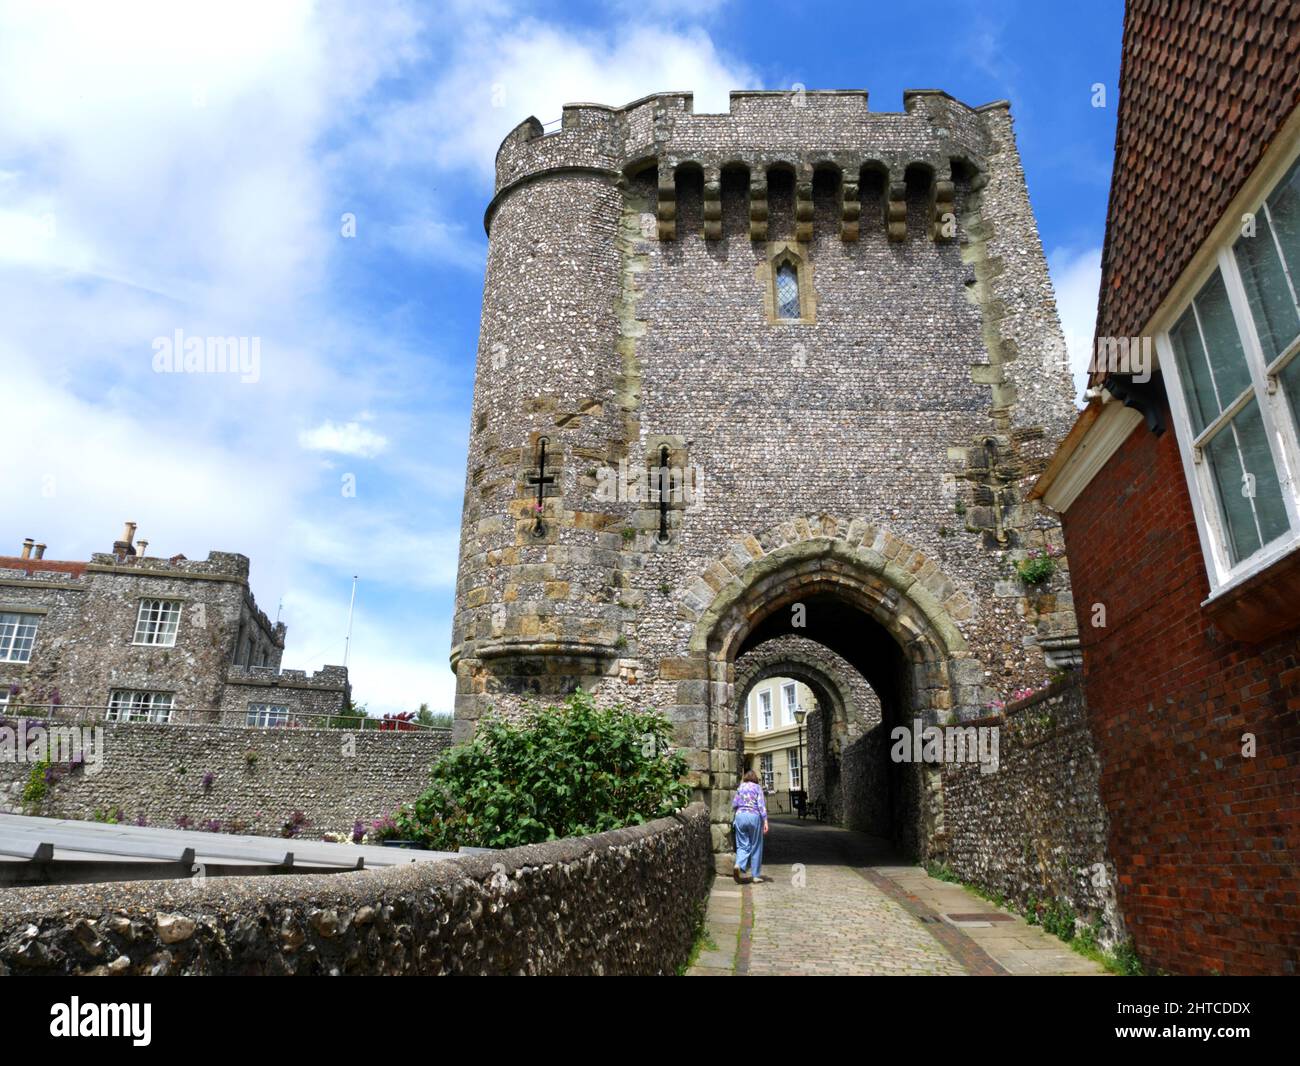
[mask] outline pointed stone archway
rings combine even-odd
[[[824,801],[829,819],[834,824],[880,836],[891,836],[887,795],[882,794],[882,718],[879,698],[858,670],[842,656],[815,641],[794,634],[775,637],[746,650],[735,663],[734,701],[739,737],[746,737],[745,717],[749,694],[757,684],[774,677],[788,677],[809,687],[817,704],[816,711],[807,716],[803,737],[805,781],[809,802]],[[742,762],[748,759],[747,740],[740,744]]]
[[[886,714],[899,721],[918,717],[929,723],[976,716],[991,694],[984,686],[984,665],[971,655],[960,625],[974,616],[973,604],[932,559],[885,528],[858,518],[847,522],[828,514],[796,518],[732,543],[679,598],[679,616],[692,624],[688,659],[662,664],[678,679],[677,734],[693,766],[692,784],[709,807],[719,870],[729,869],[731,800],[739,773],[734,696],[735,660],[747,647],[796,628],[844,656],[859,669],[879,695]],[[920,856],[941,824],[938,795],[927,775],[918,774],[914,823],[897,843]]]

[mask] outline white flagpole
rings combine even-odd
[[[354,575],[350,602],[349,607],[347,633],[345,641],[345,653],[343,659],[343,668],[347,668],[353,624],[353,612],[355,603],[357,583],[357,575]]]

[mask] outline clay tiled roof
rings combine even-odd
[[[1097,336],[1132,337],[1141,331],[1254,168],[1289,113],[1296,107],[1300,84],[1300,1],[1288,0],[1128,0],[1125,18],[1116,147],[1104,250]]]
[[[87,562],[53,560],[0,556],[0,570],[14,569],[26,571],[27,573],[44,572],[63,573],[75,577],[83,576],[87,566]]]

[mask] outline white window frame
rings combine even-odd
[[[782,684],[782,706],[784,714],[784,720],[786,724],[795,724],[794,713],[798,706],[798,693],[797,684],[793,681]]]
[[[769,731],[774,728],[772,700],[772,692],[770,688],[761,690],[756,695],[759,730],[764,731]]]
[[[138,646],[175,647],[183,606],[183,601],[164,598],[151,597],[140,599],[132,644]],[[157,612],[156,617],[146,617],[147,612]]]
[[[1270,363],[1265,358],[1232,247],[1241,233],[1241,218],[1246,212],[1260,213],[1266,200],[1297,159],[1296,145],[1258,175],[1249,198],[1238,197],[1207,242],[1210,254],[1177,285],[1179,297],[1153,324],[1159,364],[1167,381],[1166,389],[1213,599],[1246,581],[1300,547],[1300,498],[1297,494],[1300,448],[1296,417],[1276,376],[1300,351],[1300,338]],[[1257,404],[1274,465],[1290,531],[1234,564],[1230,560],[1228,541],[1210,468],[1199,445],[1253,397]],[[1169,333],[1217,270],[1222,278],[1251,378],[1252,390],[1241,403],[1233,404],[1197,434],[1190,413],[1181,373]]]
[[[787,749],[787,765],[790,778],[790,789],[799,790],[803,788],[802,777],[802,766],[798,747]]]
[[[10,617],[21,620],[14,622],[0,622],[0,627],[12,627],[12,632],[8,633],[8,648],[0,648],[0,662],[17,663],[26,663],[30,662],[42,617],[40,613],[33,613],[14,610],[0,610],[0,620]],[[27,645],[25,656],[20,657],[12,653],[20,638],[18,630],[30,628],[30,639]],[[28,641],[28,637],[24,636],[21,640]]]
[[[175,708],[175,693],[148,690],[121,689],[111,691],[106,721],[149,722],[159,724],[171,724]]]
[[[759,754],[759,772],[763,789],[769,792],[774,790],[775,786],[774,758],[772,752],[765,752]]]
[[[287,727],[290,721],[291,708],[287,705],[264,703],[249,703],[247,707],[246,725],[263,728]]]

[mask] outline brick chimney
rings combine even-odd
[[[125,523],[122,538],[113,544],[113,554],[118,557],[135,557],[136,551],[133,542],[137,524],[129,521]]]
[[[26,559],[31,558],[32,551],[34,544],[34,540],[29,537],[23,540],[21,558]]]
[[[43,559],[43,558],[47,545],[41,543],[36,544],[33,558],[37,560]]]

